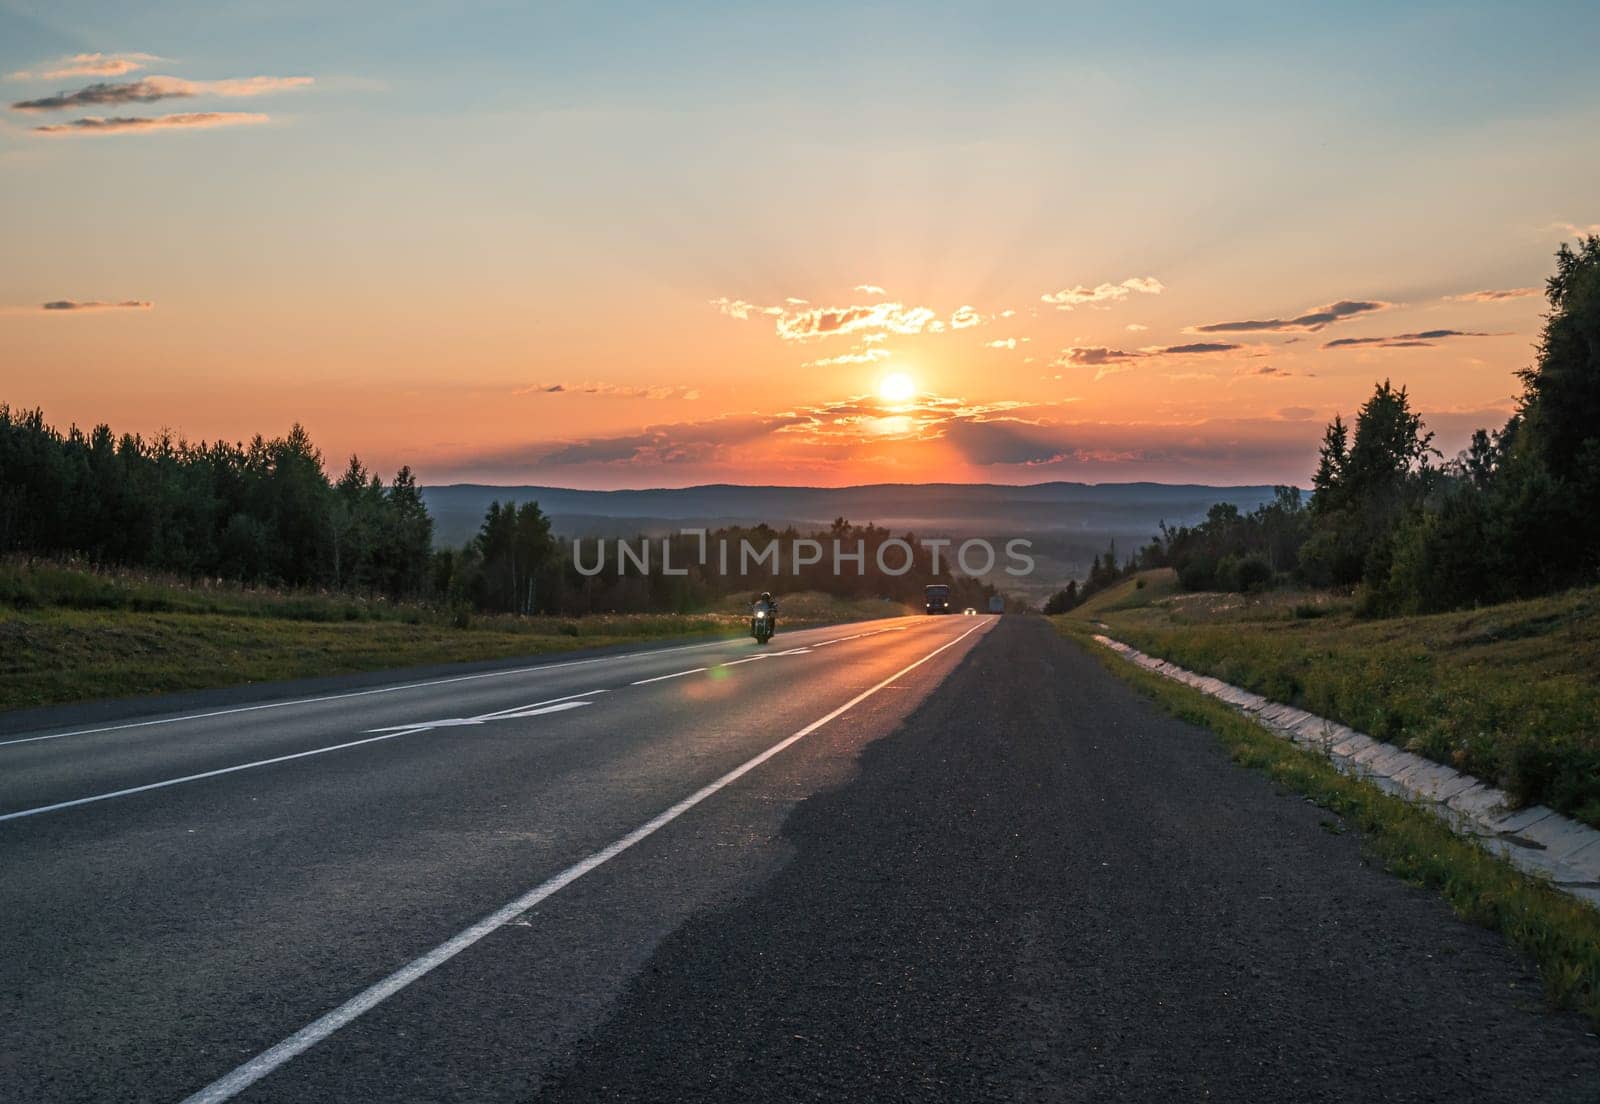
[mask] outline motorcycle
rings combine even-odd
[[[775,615],[765,610],[757,610],[752,617],[752,635],[757,642],[764,645],[769,641],[775,630]]]

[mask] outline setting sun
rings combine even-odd
[[[879,393],[882,398],[891,402],[904,402],[913,398],[916,392],[916,384],[909,374],[901,372],[896,372],[888,375],[882,379],[879,385]]]

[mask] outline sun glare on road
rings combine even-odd
[[[910,375],[897,371],[886,376],[879,382],[879,394],[886,401],[899,403],[909,401],[916,394],[916,385]]]

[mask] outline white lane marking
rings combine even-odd
[[[812,650],[807,647],[799,647],[771,654],[775,656],[784,656],[802,654],[808,654]]]
[[[692,669],[636,681],[631,683],[633,687],[677,678],[706,671],[705,667]]]
[[[184,1100],[181,1104],[218,1104],[229,1099],[548,898],[651,835],[757,767],[983,627],[973,627],[683,799],[623,837],[569,867],[464,930]]]
[[[154,790],[307,757],[395,738],[420,730],[408,729],[403,731],[380,735],[320,748],[213,770],[105,793],[0,815],[0,822],[23,818]]]
[[[264,710],[354,698],[484,679],[540,672],[598,663],[613,662],[739,643],[739,637],[702,643],[636,651],[615,655],[555,663],[535,664],[523,667],[313,697],[271,702],[194,714],[189,714],[4,740],[0,740],[0,747],[79,736],[200,720]]]
[[[0,822],[24,818],[211,778],[387,740],[424,731],[433,726],[425,722],[381,734],[325,747],[264,759],[71,800],[0,815]],[[539,706],[549,706],[575,698],[589,696],[594,692],[587,694],[576,694],[535,704]],[[532,710],[535,706],[521,707]]]
[[[443,727],[475,726],[496,721],[525,718],[561,712],[590,705],[590,701],[568,701],[564,703],[540,707],[524,706],[517,709],[471,717],[442,719],[405,725],[376,728],[366,732],[390,732],[400,730],[425,730]]]
[[[727,662],[717,665],[720,667],[729,667],[762,660],[769,658],[769,654],[761,654]]]
[[[538,715],[545,712],[556,712],[590,703],[578,702],[555,709],[540,708],[609,691],[603,690],[588,690],[530,705],[468,718],[453,718],[368,730],[376,735],[327,747],[265,759],[161,781],[0,815],[0,822],[33,816],[270,765],[444,727],[472,726],[487,720]],[[708,669],[702,667],[637,681],[629,685],[638,686],[704,672]],[[809,652],[808,648],[797,648],[785,652],[771,653],[749,658],[758,659]],[[877,630],[843,640],[855,639],[890,630]],[[362,696],[354,694],[334,697]]]

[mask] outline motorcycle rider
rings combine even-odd
[[[775,629],[775,624],[778,606],[770,591],[763,591],[754,603],[754,613],[765,613],[769,626]]]

